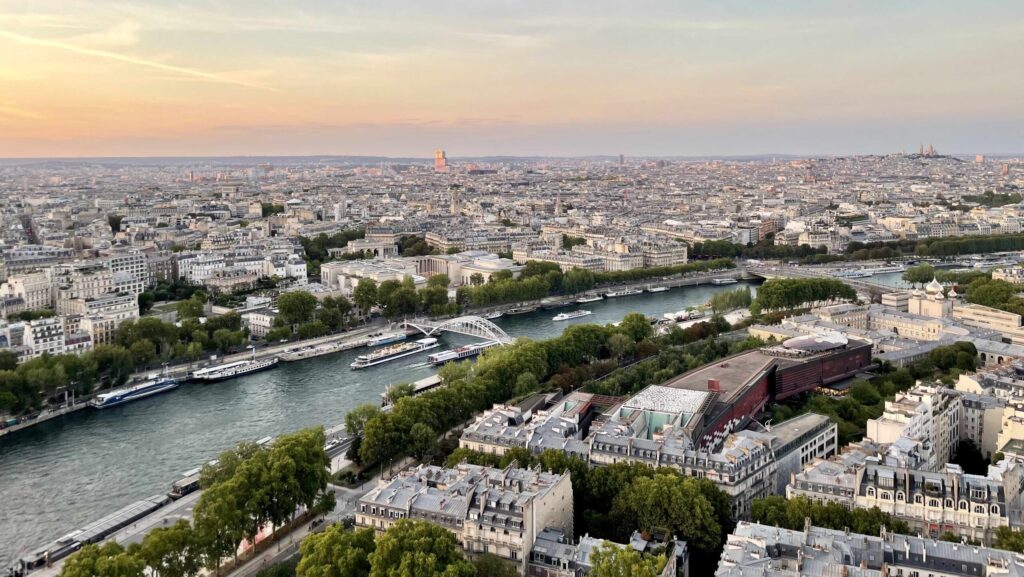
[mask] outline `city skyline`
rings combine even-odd
[[[429,157],[431,150],[444,147],[455,157],[618,155],[637,156],[828,155],[914,151],[921,141],[945,153],[1020,153],[1024,78],[1012,56],[1024,47],[1018,33],[1024,9],[1008,2],[868,4],[848,5],[727,3],[721,4],[646,2],[640,9],[608,3],[496,3],[436,2],[426,6],[405,2],[340,7],[318,2],[300,2],[283,9],[268,3],[175,6],[135,0],[99,5],[49,1],[0,8],[0,157],[369,155]]]

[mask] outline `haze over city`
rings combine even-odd
[[[631,154],[640,155],[839,154],[910,151],[921,141],[953,153],[1020,152],[1024,123],[1024,77],[1019,56],[1024,50],[1024,6],[1018,2],[759,2],[457,1],[165,3],[160,1],[80,2],[0,2],[0,157],[349,154],[423,157],[440,145],[454,156]]]

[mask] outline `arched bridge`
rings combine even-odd
[[[486,319],[476,316],[463,316],[439,322],[426,319],[417,319],[403,322],[405,326],[414,328],[429,336],[444,331],[448,331],[469,336],[496,341],[502,344],[509,344],[513,342],[513,338],[492,322]]]

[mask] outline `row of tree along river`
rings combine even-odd
[[[187,384],[174,391],[103,410],[82,411],[0,438],[0,489],[4,522],[0,524],[0,567],[5,567],[20,555],[130,503],[167,490],[182,473],[210,459],[239,440],[274,436],[309,426],[339,424],[348,410],[366,402],[377,402],[388,384],[414,381],[431,375],[435,369],[424,364],[427,354],[475,341],[459,335],[445,334],[439,348],[360,371],[352,371],[348,365],[368,349],[356,349],[287,364],[273,370],[214,384]],[[574,323],[615,323],[632,311],[655,317],[705,303],[716,292],[754,284],[742,283],[722,286],[704,285],[609,299],[559,309],[504,316],[495,320],[510,336],[543,339],[556,336]],[[594,314],[554,323],[556,314],[584,308]]]

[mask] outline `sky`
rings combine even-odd
[[[916,150],[921,142],[951,153],[1024,153],[1024,1],[869,0],[615,0],[216,0],[0,0],[0,157],[291,155],[374,155],[430,157],[435,148],[447,149],[449,156],[625,154],[631,156],[884,153]]]

